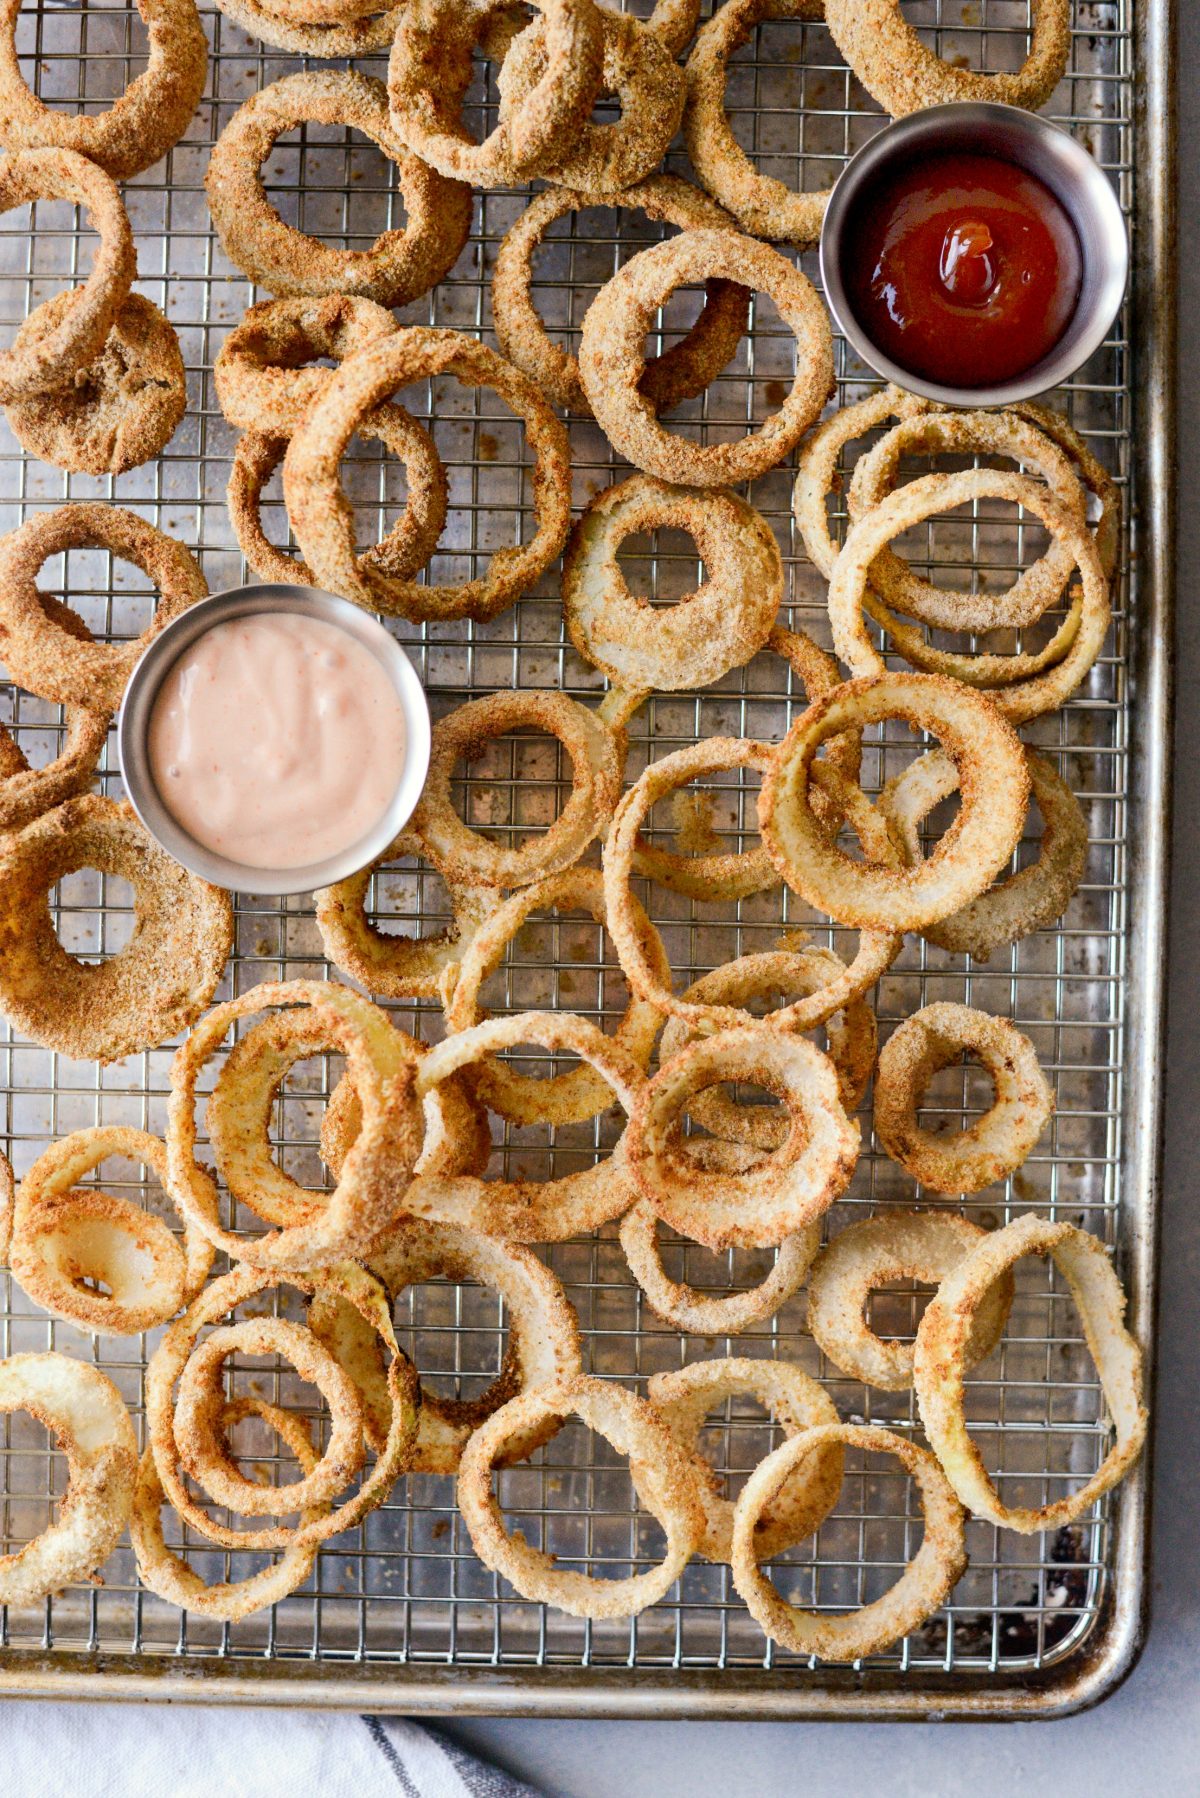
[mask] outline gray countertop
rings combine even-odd
[[[1145,1654],[1124,1686],[1094,1711],[1062,1721],[1019,1725],[786,1725],[583,1723],[532,1721],[465,1722],[449,1725],[455,1735],[543,1788],[581,1798],[763,1795],[802,1791],[806,1798],[862,1792],[875,1783],[890,1798],[970,1792],[977,1798],[1020,1790],[1025,1797],[1156,1793],[1162,1798],[1200,1791],[1200,1543],[1196,1499],[1200,1486],[1200,1434],[1196,1427],[1196,1320],[1200,1315],[1200,1190],[1195,1121],[1200,1114],[1200,1036],[1195,1027],[1195,997],[1200,988],[1200,658],[1193,599],[1200,572],[1200,520],[1187,473],[1200,466],[1200,373],[1194,348],[1200,333],[1200,258],[1193,253],[1189,227],[1200,229],[1200,161],[1193,152],[1200,135],[1200,9],[1181,0],[1180,87],[1180,500],[1174,858],[1171,945],[1172,1012],[1168,1043],[1165,1193],[1157,1399],[1152,1622]]]

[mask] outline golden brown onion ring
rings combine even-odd
[[[945,1279],[923,1316],[914,1351],[914,1383],[925,1431],[958,1497],[976,1516],[1027,1535],[1055,1529],[1080,1517],[1125,1475],[1141,1453],[1149,1420],[1143,1397],[1142,1352],[1124,1324],[1126,1300],[1103,1243],[1069,1224],[1030,1214],[987,1236]],[[1022,1256],[1048,1254],[1066,1282],[1077,1307],[1116,1433],[1116,1440],[1096,1472],[1071,1494],[1039,1507],[1005,1506],[970,1437],[964,1413],[963,1360],[975,1332],[978,1313],[990,1290]]]
[[[387,8],[384,0],[378,0],[381,9],[339,24],[299,23],[285,19],[264,0],[216,0],[219,9],[243,31],[269,45],[304,57],[352,59],[385,53],[390,49],[405,0]]]
[[[984,74],[945,61],[927,46],[901,12],[899,0],[825,0],[824,12],[827,27],[843,56],[869,93],[895,118],[951,101],[983,101],[1013,105],[1036,111],[1048,100],[1066,71],[1071,37],[1069,0],[1033,0],[1032,48],[1020,71]]]
[[[487,1567],[503,1576],[526,1599],[548,1603],[576,1617],[602,1618],[633,1616],[665,1596],[703,1540],[706,1524],[699,1477],[690,1458],[680,1451],[658,1413],[643,1400],[614,1383],[579,1375],[573,1380],[516,1397],[485,1421],[470,1439],[463,1452],[457,1487],[457,1501],[476,1553]],[[491,1472],[518,1432],[573,1415],[629,1459],[629,1473],[639,1501],[657,1519],[667,1538],[662,1562],[651,1571],[612,1581],[557,1567],[554,1556],[509,1533],[491,1487]]]
[[[93,794],[73,798],[0,842],[0,1010],[28,1037],[73,1058],[110,1062],[160,1044],[192,1022],[209,1002],[224,971],[233,941],[233,912],[229,894],[186,872],[153,841],[128,806]],[[135,892],[135,927],[127,945],[98,963],[84,963],[64,949],[55,932],[49,901],[50,891],[63,877],[86,867],[129,881]]]
[[[905,1279],[936,1286],[986,1237],[986,1232],[956,1213],[890,1209],[850,1224],[834,1235],[809,1270],[806,1326],[826,1357],[843,1373],[881,1390],[907,1391],[913,1384],[913,1345],[880,1337],[867,1323],[865,1313],[871,1293],[890,1282]],[[1012,1275],[997,1280],[978,1311],[964,1366],[972,1367],[992,1352],[1003,1332],[1013,1300]]]
[[[875,1085],[875,1130],[888,1155],[933,1191],[949,1195],[974,1192],[1002,1180],[1026,1160],[1053,1113],[1056,1101],[1031,1043],[1009,1020],[954,1003],[936,1002],[912,1014],[895,1031],[880,1053]],[[996,1098],[987,1112],[966,1129],[938,1134],[922,1128],[916,1119],[921,1100],[935,1072],[958,1062],[963,1052],[979,1060],[992,1080]]]
[[[319,362],[323,356],[337,362],[400,329],[392,313],[371,299],[339,293],[317,297],[295,296],[273,299],[251,307],[224,340],[212,370],[218,401],[227,420],[239,428],[279,437],[289,437],[299,425],[309,405],[329,382],[331,370]]]
[[[69,799],[88,791],[105,746],[112,714],[73,704],[65,707],[65,728],[62,747],[55,759],[40,767],[32,767],[8,727],[0,725],[0,833],[15,831]],[[51,595],[41,595],[40,604],[48,622],[79,641],[92,641],[92,634],[77,613]]]
[[[819,413],[833,387],[832,337],[827,312],[807,278],[771,247],[729,230],[689,229],[630,258],[602,288],[585,315],[579,351],[580,376],[594,415],[614,447],[643,471],[676,483],[705,487],[740,484],[758,477],[784,459]],[[754,431],[735,441],[703,445],[665,431],[639,384],[645,367],[644,340],[658,310],[680,286],[719,276],[768,294],[797,340],[795,378],[782,406]]]
[[[818,1656],[830,1662],[847,1662],[883,1650],[923,1622],[943,1602],[966,1568],[963,1512],[944,1473],[929,1451],[884,1428],[841,1423],[814,1427],[783,1443],[756,1468],[735,1504],[731,1556],[734,1585],[765,1634],[793,1653]],[[893,1455],[914,1481],[922,1504],[924,1531],[920,1548],[896,1584],[883,1596],[843,1616],[800,1609],[782,1598],[760,1568],[755,1534],[760,1518],[807,1457],[839,1445]]]

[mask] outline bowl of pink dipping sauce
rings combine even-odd
[[[176,618],[151,643],[133,671],[118,718],[118,753],[127,796],[147,829],[182,866],[222,887],[264,894],[302,893],[346,878],[379,857],[407,823],[423,789],[430,753],[430,716],[419,678],[402,647],[376,619],[352,603],[311,588],[261,583],[209,596]]]

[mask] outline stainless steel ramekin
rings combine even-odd
[[[882,376],[907,391],[955,407],[996,407],[1030,399],[1067,379],[1100,347],[1120,308],[1128,276],[1129,243],[1119,204],[1106,175],[1089,153],[1065,131],[1041,117],[1013,107],[985,102],[961,102],[942,105],[902,118],[881,131],[850,159],[831,192],[820,237],[820,264],[826,300],[837,324],[858,355]],[[948,151],[992,153],[1024,168],[1047,184],[1070,216],[1079,239],[1083,267],[1078,307],[1062,338],[1046,356],[1019,377],[992,387],[955,388],[936,384],[895,364],[875,345],[854,314],[842,276],[843,251],[856,207],[876,183],[920,158]]]
[[[117,736],[120,767],[127,796],[147,830],[183,866],[220,887],[260,894],[278,895],[304,892],[339,881],[367,865],[383,852],[411,817],[425,783],[430,753],[430,719],[425,695],[415,670],[401,646],[373,616],[348,601],[309,587],[262,583],[207,596],[172,621],[150,644],[132,672],[119,714]],[[305,615],[340,628],[366,648],[387,673],[402,707],[406,729],[405,766],[392,801],[374,829],[336,857],[302,867],[273,869],[250,867],[224,857],[196,842],[167,809],[152,779],[147,746],[149,721],[162,681],[181,653],[213,626],[247,616],[273,612]]]

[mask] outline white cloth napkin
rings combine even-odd
[[[8,1702],[0,1706],[2,1789],[13,1798],[222,1798],[400,1798],[539,1798],[533,1788],[467,1753],[436,1732],[402,1719],[307,1711],[145,1706],[136,1704]]]

